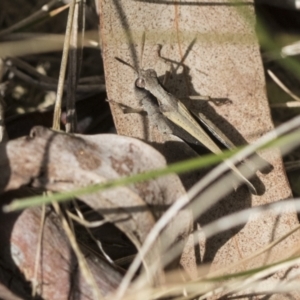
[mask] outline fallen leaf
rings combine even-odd
[[[1,158],[2,174],[1,186],[4,191],[17,188],[26,184],[30,184],[36,187],[41,187],[54,191],[65,191],[92,184],[104,182],[108,180],[130,175],[165,166],[165,160],[158,152],[151,147],[136,139],[115,135],[99,135],[89,136],[81,135],[71,136],[61,133],[57,133],[42,127],[36,127],[32,132],[30,137],[20,138],[9,142],[2,150],[3,154]],[[129,237],[136,247],[140,247],[157,219],[168,206],[185,192],[179,180],[174,174],[161,178],[133,185],[129,187],[120,187],[93,194],[78,197],[94,210],[100,213],[108,220],[112,222]],[[191,214],[184,210],[166,229],[166,234],[169,238],[162,241],[167,245],[179,240],[183,245],[190,231],[191,225]],[[145,267],[149,266],[155,261],[159,261],[159,247],[155,247],[145,259]]]
[[[99,1],[102,46],[108,98],[130,107],[138,107],[141,99],[137,98],[134,83],[138,75],[132,69],[116,60],[115,56],[131,64],[135,68],[154,69],[161,78],[169,67],[157,56],[157,44],[162,45],[161,54],[164,59],[173,65],[172,77],[166,84],[168,90],[179,99],[191,95],[207,95],[214,99],[229,99],[233,104],[218,106],[208,103],[203,112],[237,145],[253,142],[273,128],[269,107],[265,91],[265,79],[258,44],[255,33],[255,18],[253,1],[245,1],[238,4],[228,1],[219,1],[212,3],[208,0],[197,3],[165,1],[134,1],[125,0]],[[199,256],[202,262],[212,262],[212,271],[238,261],[254,252],[277,237],[286,233],[299,223],[295,212],[275,217],[271,214],[266,218],[256,222],[249,221],[244,227],[221,234],[208,240],[201,239]],[[279,151],[272,150],[259,153],[263,159],[267,160],[274,168],[269,174],[258,174],[255,179],[260,195],[252,196],[243,189],[225,198],[197,221],[202,225],[229,213],[249,207],[270,203],[291,197],[291,191],[286,176]],[[111,105],[116,127],[120,134],[146,139],[145,129],[147,118],[136,114],[124,114],[120,107]],[[293,234],[284,244],[276,247],[274,256],[299,243],[299,237]],[[190,247],[190,252],[185,254],[188,269],[195,275],[194,249]],[[185,157],[184,151],[178,154],[177,149],[173,148],[164,153],[167,159],[171,156]],[[155,124],[146,128],[152,136],[157,129]],[[145,45],[142,45],[144,32],[146,36]],[[258,266],[264,261],[258,260],[255,265]],[[164,137],[160,142],[164,145]]]

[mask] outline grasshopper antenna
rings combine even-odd
[[[135,84],[138,87],[142,87],[139,85],[144,85],[140,83],[141,79],[141,73],[142,69],[141,69],[143,65],[143,58],[145,43],[145,41],[146,35],[144,30],[142,37],[142,45],[140,59],[140,66],[138,66],[138,69],[136,69],[131,65],[128,63],[117,57],[115,57],[115,59],[124,64],[128,66],[132,69],[137,73],[138,77]],[[143,80],[142,81],[143,83]]]
[[[117,57],[115,57],[116,60],[129,67],[132,69],[139,75],[139,71],[132,66],[132,65],[125,61]],[[140,58],[141,66],[143,66],[143,62],[142,62],[144,50],[145,42],[145,33],[144,31],[142,38],[142,46]],[[137,68],[140,69],[140,67]]]
[[[142,45],[140,59],[139,61],[141,62],[140,65],[140,69],[142,69],[143,65],[143,58],[145,43],[145,41],[146,35],[144,30],[142,37]]]
[[[127,62],[117,57],[115,57],[116,60],[129,67],[135,71],[137,73],[139,72],[131,65]]]

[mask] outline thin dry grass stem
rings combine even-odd
[[[230,269],[234,269],[238,266],[247,262],[269,250],[295,232],[300,229],[300,225],[275,241],[264,247],[252,255],[234,264],[218,270],[209,274],[208,276],[204,276],[195,281],[186,283],[186,287],[189,292],[191,292],[193,285],[197,284],[197,293],[189,296],[191,296],[187,299],[192,299],[198,295],[202,285],[208,280],[212,280],[212,284],[211,288],[212,290],[202,296],[201,295],[201,300],[214,295],[223,293],[226,289],[230,289],[231,294],[234,291],[246,289],[240,287],[245,281],[245,275],[241,278],[239,274],[232,273],[232,281],[227,284],[223,282],[221,287],[214,288],[213,282],[217,282],[216,284],[218,285],[218,281],[222,281],[223,274],[228,274],[230,271]],[[260,272],[267,272],[269,276],[274,272],[273,265],[271,266],[265,266],[266,270],[264,270],[257,272],[253,271],[254,275],[250,278],[259,274],[260,278],[264,279],[266,275]],[[285,260],[283,263],[279,263],[278,271],[279,271],[285,268]],[[283,212],[279,210],[281,207],[278,205],[275,206],[278,209],[278,214]],[[255,289],[256,281],[256,277],[253,283],[251,283]],[[293,200],[292,199],[288,205],[293,205]],[[300,202],[298,206],[298,211],[300,211]],[[222,223],[224,223],[227,218],[225,217]],[[220,277],[219,280],[216,281],[216,277]],[[231,227],[237,226],[233,223]],[[213,226],[211,224],[205,227]],[[295,252],[298,252],[298,249],[295,249]],[[238,276],[237,279],[233,277]],[[290,265],[293,266],[294,262]],[[233,218],[234,215],[230,216]],[[252,270],[247,270],[250,272]],[[228,290],[225,292],[228,293]],[[250,211],[250,209],[246,211]],[[290,255],[293,256],[294,254]]]
[[[138,290],[131,293],[130,292],[121,299],[124,300],[132,300],[137,299],[137,300],[141,299],[145,300],[149,299],[185,299],[183,300],[191,299],[195,299],[195,297],[200,295],[206,293],[216,287],[216,283],[202,282],[195,282],[191,281],[187,282],[177,282],[179,281],[171,283],[167,283],[161,286],[155,287],[144,287]]]
[[[102,243],[97,239],[95,237],[92,233],[89,228],[89,226],[84,227],[91,238],[96,244],[104,257],[110,264],[116,266],[115,262],[111,259],[111,257],[107,254],[103,248]],[[78,215],[80,220],[85,223],[90,223],[85,220],[84,216],[80,210],[80,209],[78,206],[76,201],[74,201],[74,203],[75,209]],[[108,222],[105,220],[101,220],[102,224],[100,226]]]
[[[199,101],[210,101],[212,100],[210,96],[200,95],[194,95],[196,96],[191,96],[187,97],[190,99],[188,100]]]
[[[38,21],[43,19],[48,16],[52,17],[56,15],[66,9],[69,5],[65,5],[51,12],[50,10],[58,3],[62,1],[60,0],[53,0],[48,3],[42,6],[41,9],[35,12],[31,15],[26,18],[23,19],[10,27],[0,31],[0,37],[4,36],[11,33],[22,29]]]
[[[209,174],[189,191],[188,194],[191,193],[189,199],[193,200],[193,204],[191,210],[193,211],[195,218],[199,217],[201,215],[212,205],[221,199],[227,194],[232,191],[232,183],[235,178],[234,174],[230,173],[223,176],[221,182],[220,180],[216,180],[219,175],[224,173],[222,167],[218,167]],[[180,255],[181,251],[179,244],[173,245],[171,249],[167,248],[162,249],[163,257],[163,265],[166,266],[173,260]],[[136,284],[138,286],[143,286],[147,284],[147,278],[143,278],[140,276]],[[195,200],[195,198],[200,192],[199,184],[203,184],[200,196]],[[156,269],[157,265],[154,263],[151,267],[151,273]],[[166,233],[162,232],[160,238],[163,239],[165,238],[165,234]],[[250,176],[254,174],[254,170],[252,170],[248,175]],[[205,182],[209,182],[207,185],[208,187],[204,186]],[[210,199],[209,203],[204,199]],[[211,182],[215,182],[213,184],[209,186]],[[177,212],[174,212],[174,216],[175,216]],[[165,219],[165,216],[161,217]],[[195,237],[195,242],[197,239]],[[197,193],[198,187],[199,189]],[[180,201],[180,199],[176,201]],[[196,235],[199,233],[198,231]]]
[[[32,281],[32,295],[34,298],[37,294],[37,290],[39,285],[38,278],[38,272],[40,264],[41,253],[42,241],[44,228],[46,212],[46,206],[44,205],[42,206],[41,217],[39,232],[38,241],[37,247],[35,260],[34,273]]]
[[[201,192],[201,196],[195,200],[195,198],[197,195],[197,191],[198,185],[207,180],[207,178],[209,182],[214,176],[218,176],[224,173],[217,170],[215,174],[211,174],[217,169],[208,174],[206,178],[200,181],[188,192],[187,197],[187,201],[195,201],[191,210],[192,211],[197,213],[197,209],[193,207],[201,206],[203,202],[209,202],[204,200],[209,198],[212,203],[216,203],[220,199],[233,190],[232,183],[236,177],[233,173],[229,173],[222,177],[222,180],[216,180],[212,185],[207,188],[203,187],[203,189]],[[163,266],[167,266],[171,262],[180,255],[182,250],[178,243],[169,248],[163,248],[162,251],[163,258],[162,260]],[[140,276],[135,284],[138,286],[142,286],[147,285],[147,279],[145,276],[144,278]],[[172,217],[169,215],[165,215],[157,222],[167,222],[167,218]],[[199,214],[194,215],[196,219],[200,214],[210,207],[204,204],[205,208],[203,208]],[[157,264],[154,263],[151,267],[151,274],[157,268]],[[164,231],[159,238],[163,240],[166,238]],[[174,209],[171,213],[174,213],[174,218],[178,212]],[[177,202],[182,201],[182,198],[178,198]],[[166,220],[161,220],[164,218]],[[199,234],[197,232],[195,235]],[[199,239],[196,238],[195,241]],[[188,205],[188,203],[185,204]]]
[[[83,218],[79,217],[72,213],[68,211],[67,212],[68,217],[73,220],[80,224],[80,225],[84,226],[88,228],[95,228],[103,225],[108,222],[106,221],[108,220],[95,221],[91,222],[86,220]]]
[[[270,103],[270,107],[273,108],[296,108],[300,107],[300,102],[292,101],[287,101],[289,102],[281,103]]]
[[[116,264],[111,258],[105,251],[103,248],[102,244],[99,240],[94,237],[94,236],[88,228],[86,228],[87,231],[92,239],[96,244],[98,247],[100,251],[104,257],[111,265],[116,266]]]
[[[281,56],[283,57],[290,56],[294,56],[299,54],[300,52],[300,42],[298,42],[300,41],[296,42],[292,44],[286,46],[282,48],[281,52]]]
[[[154,226],[151,231],[148,235],[144,243],[136,257],[122,281],[120,285],[116,295],[117,299],[121,299],[128,288],[130,283],[142,260],[142,259],[151,248],[157,239],[164,239],[164,234],[160,235],[162,231],[177,214],[180,210],[184,208],[192,199],[196,197],[199,192],[202,191],[217,178],[227,170],[227,165],[221,164],[210,173],[203,179],[194,186],[188,193],[177,200],[157,222]],[[229,174],[223,178],[222,183],[218,185],[218,181],[213,185],[212,189],[215,191],[222,191],[221,194],[224,195],[223,192],[227,193],[228,191],[232,190],[231,185],[231,181],[234,177],[234,174]],[[134,286],[140,288],[146,285],[148,281],[146,277],[142,277],[140,276]],[[168,261],[172,261],[175,257],[170,249],[168,257]],[[149,273],[152,274],[156,268],[155,264],[152,265]],[[208,195],[206,191],[202,195],[206,200]],[[217,198],[217,200],[211,202],[214,204],[220,198]],[[224,185],[224,179],[228,183]],[[224,191],[224,188],[229,190]]]
[[[215,192],[208,194],[206,190],[220,175],[229,170],[229,168],[224,162],[214,169],[204,178],[196,184],[193,188],[189,190],[187,194],[177,200],[165,213],[154,226],[148,235],[138,254],[125,275],[116,293],[116,299],[121,299],[127,290],[134,275],[141,263],[142,259],[151,248],[160,235],[162,231],[178,213],[182,209],[193,199],[193,211],[196,219],[213,205],[219,201],[220,197],[216,197]],[[268,133],[251,145],[249,145],[228,160],[235,165],[238,161],[242,161],[247,157],[254,153],[262,147],[278,137],[298,128],[300,124],[300,117],[296,117]],[[283,153],[289,151],[296,146],[296,141],[282,146]],[[230,184],[224,184],[223,181],[220,187],[229,188]],[[200,201],[202,198],[206,199],[209,196],[210,201]],[[217,190],[214,185],[212,189],[213,191]],[[201,197],[195,198],[201,193]]]
[[[205,234],[206,238],[208,238],[216,234],[242,224],[246,223],[251,215],[253,218],[253,214],[263,213],[272,209],[276,211],[272,213],[279,215],[283,212],[282,206],[286,207],[290,207],[292,213],[295,209],[300,212],[300,199],[293,199],[291,200],[285,200],[284,203],[274,203],[269,205],[265,205],[261,207],[252,208],[224,217],[205,226],[200,230]],[[255,258],[270,250],[278,244],[300,229],[300,225],[289,232],[271,243],[262,248],[258,251],[251,255],[241,260],[234,264],[225,267],[216,271],[200,277],[196,280],[199,284],[204,280],[213,280],[217,277],[221,277],[225,274],[239,266],[249,262]],[[180,249],[177,247],[176,255],[180,255]],[[288,212],[286,208],[284,212]],[[195,235],[199,232],[195,232],[194,235]],[[295,250],[297,253],[298,249]],[[294,255],[292,252],[291,256]],[[234,272],[233,275],[234,278]]]
[[[300,291],[299,281],[299,277],[300,273],[296,271],[297,272],[293,272],[293,276],[289,276],[288,280],[289,281],[285,280],[269,283],[268,284],[267,288],[265,287],[265,283],[264,279],[257,283],[253,283],[253,294],[264,295],[285,294],[292,293],[292,294],[296,291]]]
[[[296,101],[298,101],[299,103],[297,103],[298,105],[292,106],[292,103],[294,103],[294,102],[282,103],[286,105],[285,107],[295,107],[300,105],[300,103],[300,98],[284,85],[280,80],[271,70],[267,70],[267,71],[269,75],[276,84],[285,92],[292,98]],[[278,103],[276,103],[276,105],[271,104],[271,107],[278,107]],[[280,105],[282,105],[281,102]],[[287,103],[291,103],[289,104]]]
[[[155,289],[147,291],[147,293],[142,293],[139,295],[140,299],[161,299],[168,298],[172,297],[172,299],[189,299],[189,296],[187,291],[185,287],[185,285],[181,285],[177,286],[178,285],[172,285],[174,286],[164,287],[160,290]],[[139,297],[135,297],[136,300]],[[199,285],[198,288],[199,290]]]
[[[52,126],[54,130],[60,130],[60,121],[62,105],[62,101],[64,86],[65,77],[66,71],[69,52],[70,47],[70,43],[72,28],[74,13],[76,5],[77,0],[72,0],[71,4],[70,5],[67,24],[62,56],[61,65],[59,76],[59,80],[58,85],[56,98],[54,111],[53,126]]]
[[[300,258],[298,257],[287,262],[284,261],[276,265],[266,266],[266,268],[262,270],[254,270],[252,275],[241,275],[237,274],[235,279],[234,277],[229,281],[224,282],[221,278],[217,281],[207,282],[203,281],[197,282],[193,281],[187,282],[185,286],[188,293],[188,297],[176,297],[177,300],[196,299],[203,300],[211,297],[218,299],[225,296],[241,294],[245,297],[245,293],[253,295],[258,294],[265,295],[283,292],[292,292],[300,289],[298,284],[297,286],[299,272],[295,272],[294,276],[295,280],[294,284],[289,286],[287,281],[266,282],[265,279],[270,276],[279,271],[285,270],[299,264]],[[175,283],[172,293],[176,293],[176,286]],[[296,285],[298,289],[290,289]],[[289,277],[289,283],[293,279]],[[204,288],[207,291],[202,292]],[[163,296],[167,296],[165,295],[161,294]]]
[[[4,67],[5,64],[4,63],[3,59],[0,58],[0,83],[1,84],[2,83],[4,74],[6,73],[6,71]],[[0,93],[1,95],[4,94],[4,90],[2,86],[1,88],[1,85],[0,86]]]
[[[26,72],[26,74],[30,74],[30,76],[35,78],[40,82],[50,83],[58,85],[57,84],[57,80],[41,73],[37,71],[38,70],[30,65],[30,64],[23,60],[19,58],[15,57],[11,57],[5,60],[7,65],[6,66],[16,75],[18,75],[17,70],[21,70]],[[34,84],[34,81],[30,82]]]
[[[300,212],[300,201],[298,201],[295,208],[295,199],[288,201],[286,199],[284,203],[275,203],[270,205],[266,205],[262,207],[257,207],[244,210],[219,219],[209,224],[198,230],[193,233],[195,245],[197,244],[197,236],[200,232],[205,235],[207,239],[214,235],[246,223],[249,219],[250,215],[252,218],[254,214],[262,214],[267,211],[274,210],[272,213],[277,215],[282,214],[282,206],[289,207],[292,213],[295,209]],[[200,276],[198,279],[200,281],[204,279],[210,279],[216,277],[221,276],[230,270],[235,268],[240,265],[244,264],[248,262],[270,250],[278,244],[300,229],[300,225],[290,231],[286,234],[267,245],[263,247],[258,251],[234,264],[218,270],[207,275]],[[164,254],[163,265],[166,266],[170,262],[172,257],[177,257],[181,254],[181,249],[180,245],[176,244],[172,248],[171,250],[166,250]],[[203,274],[200,268],[199,272]],[[257,215],[256,218],[260,218]]]
[[[296,160],[294,161],[286,162],[284,163],[286,171],[289,172],[300,169],[300,160]]]
[[[4,63],[2,59],[0,59],[0,143],[6,142],[8,139],[8,138],[5,127],[5,103],[2,97],[5,93],[5,88],[3,85],[1,86],[2,79],[4,74]]]
[[[66,4],[66,5],[60,7],[49,12],[49,16],[52,17],[56,16],[68,8],[69,8],[70,4]]]
[[[292,134],[288,135],[290,137],[280,144],[281,150],[283,154],[287,153],[297,146],[299,142],[297,136],[299,133],[299,127],[300,118],[297,117],[292,120],[282,125],[276,129],[268,133],[253,144],[246,147],[235,155],[233,158],[235,162],[235,159],[242,160],[250,155],[264,145],[266,145],[280,136],[287,133],[292,130],[294,130]],[[205,201],[203,190],[203,183],[208,179],[204,177],[204,180],[202,180],[196,185],[197,189],[197,193],[202,192],[202,194],[197,199],[193,201],[193,213],[195,214],[196,218],[203,214],[209,208],[218,201],[214,192],[211,188],[212,192],[206,194],[206,196],[209,196],[210,201]],[[220,165],[207,176],[217,177],[215,172],[218,170],[224,170],[223,166]],[[198,196],[193,191],[193,195]],[[211,183],[212,178],[209,178]]]
[[[11,58],[5,60],[5,64],[14,75],[28,83],[32,85],[40,87],[44,89],[49,90],[55,91],[57,88],[57,84],[58,80],[43,74],[39,73],[36,69],[26,62],[18,58],[14,57],[9,57]],[[92,76],[80,78],[77,85],[76,92],[85,93],[94,93],[103,92],[106,90],[104,80],[101,76]],[[64,90],[66,90],[67,84],[64,85]],[[76,102],[79,97],[75,97]],[[64,98],[62,103],[65,104]]]
[[[28,55],[33,54],[37,54],[54,51],[61,51],[63,48],[64,39],[64,35],[56,34],[31,34],[23,33],[22,36],[16,35],[17,40],[5,42],[0,43],[0,57],[7,57]],[[92,48],[99,48],[99,44],[97,40],[95,31],[90,31],[85,34],[86,38],[84,41],[84,46]]]
[[[300,229],[300,225],[294,228],[284,235],[274,241],[263,247],[259,250],[251,255],[241,260],[234,264],[218,270],[211,273],[209,275],[207,278],[211,278],[219,276],[221,276],[227,272],[229,271],[227,270],[233,269],[238,266],[244,264],[265,253],[266,252],[270,251],[274,247],[285,240],[286,239],[294,233]],[[282,205],[278,205],[278,204],[273,206],[273,207],[278,209],[277,213],[278,215],[282,214]],[[249,209],[250,210],[246,210],[249,212],[248,217],[257,211],[259,211],[254,208],[253,210]],[[235,227],[234,223],[237,224],[237,223],[241,224],[245,223],[245,221],[243,222],[231,222],[231,224],[230,228],[231,228]],[[299,213],[300,209],[300,202],[297,206],[297,210]],[[232,214],[231,218],[239,218],[239,216],[233,215]],[[291,200],[289,204],[292,206],[294,200]],[[224,219],[228,220],[229,218],[224,217],[222,221],[226,221]],[[270,210],[272,206],[267,206]],[[248,213],[246,211],[246,213],[244,216]],[[204,232],[206,231],[204,227]],[[227,229],[223,229],[224,231]],[[210,226],[209,224],[207,227]],[[293,211],[292,208],[291,211]]]
[[[57,203],[53,202],[52,204],[56,212],[60,217],[62,224],[64,230],[69,240],[71,246],[76,256],[78,261],[79,267],[86,281],[90,286],[92,290],[94,297],[94,299],[104,299],[104,298],[101,294],[99,288],[98,290],[97,284],[88,266],[83,254],[80,249],[76,241],[76,239],[67,221],[63,215],[62,214],[59,206]]]
[[[115,264],[119,266],[127,265],[132,262],[136,255],[134,254],[126,256],[116,259],[115,261],[114,259],[114,262]]]
[[[84,27],[84,20],[85,20],[83,15],[85,11],[84,9],[85,3],[81,0],[82,1],[77,1],[75,6],[71,32],[68,69],[67,90],[66,99],[67,97],[67,112],[66,133],[75,133],[77,125],[77,120],[75,104],[75,93],[78,81],[80,71],[81,67],[82,55],[82,47],[79,48],[78,41],[78,30],[82,31],[81,32],[81,46],[84,39],[84,33],[83,35]]]
[[[223,293],[230,294],[239,292],[251,289],[251,292],[258,293],[256,292],[263,293],[256,288],[259,286],[258,283],[261,279],[263,283],[266,277],[268,277],[274,274],[279,271],[286,270],[296,265],[300,265],[300,258],[298,257],[287,261],[283,262],[269,267],[263,270],[256,272],[252,275],[247,278],[243,278],[243,280],[238,280],[238,282],[232,282],[228,283],[228,287],[221,292]],[[211,291],[211,292],[201,296],[198,300],[205,299],[213,295],[217,295],[215,291]],[[264,285],[264,293],[273,294],[275,293],[273,287],[268,290],[268,286]]]

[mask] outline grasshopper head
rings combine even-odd
[[[155,80],[157,79],[157,75],[156,71],[152,69],[144,70],[140,69],[139,71],[139,75],[135,82],[135,84],[138,88],[147,89],[147,87],[151,81],[152,80],[154,79]]]

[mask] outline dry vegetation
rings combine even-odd
[[[1,198],[0,225],[0,299],[300,299],[299,272],[299,183],[299,89],[300,67],[298,56],[300,47],[294,44],[299,38],[299,14],[296,10],[232,0],[191,2],[114,0],[82,3],[54,0],[0,0],[0,185]],[[155,68],[159,79],[170,93],[184,102],[198,118],[211,120],[238,148],[220,155],[212,155],[163,115],[153,94],[135,86],[138,70]],[[251,179],[255,191],[246,188],[245,179],[237,178],[230,170],[230,164],[220,163],[225,159],[237,164],[244,176]],[[184,99],[198,95],[209,95],[209,99],[198,101]]]

